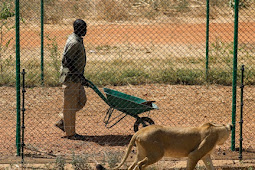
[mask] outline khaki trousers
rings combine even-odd
[[[63,85],[64,95],[64,104],[63,113],[64,127],[66,134],[66,136],[71,136],[75,134],[76,133],[75,130],[76,112],[82,109],[85,105],[87,100],[86,95],[86,93],[84,87],[79,83],[68,82]]]

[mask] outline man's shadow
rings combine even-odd
[[[129,142],[132,137],[132,135],[110,135],[94,136],[82,135],[81,139],[75,139],[78,140],[90,142],[94,142],[102,146],[124,146],[128,144],[129,144]]]

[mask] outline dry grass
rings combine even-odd
[[[65,20],[69,18],[83,18],[87,20],[92,20],[113,22],[118,21],[137,21],[141,18],[152,20],[162,17],[166,16],[170,18],[179,16],[180,17],[205,17],[206,6],[206,2],[201,0],[197,1],[194,0],[190,1],[184,0],[178,1],[170,0],[159,0],[155,1],[145,0],[133,0],[129,1],[121,0],[108,0],[110,1],[102,0],[95,0],[91,1],[81,0],[78,4],[76,0],[51,0],[49,1],[45,1],[45,14],[44,18],[46,23],[61,24]],[[28,21],[33,21],[38,24],[40,20],[40,4],[36,1],[31,1],[25,0],[20,3],[21,10],[21,14],[24,19]],[[211,18],[214,19],[224,16],[230,16],[234,13],[232,11],[233,7],[230,5],[229,0],[225,0],[220,2],[215,1],[211,1]],[[245,11],[250,14],[254,15],[254,13],[249,10],[254,9],[254,0],[248,1],[240,2],[240,9]]]

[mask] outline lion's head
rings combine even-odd
[[[224,143],[228,138],[230,134],[233,127],[233,125],[231,124],[226,124],[228,125],[222,124],[208,123],[203,125],[203,126],[207,125],[210,130],[211,135],[217,135],[218,140],[217,141],[217,145],[221,145],[224,144]]]

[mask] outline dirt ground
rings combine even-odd
[[[62,138],[65,134],[55,127],[54,124],[59,119],[57,115],[61,112],[62,102],[62,89],[59,87],[27,88],[25,95],[25,105],[26,109],[25,114],[25,159],[29,162],[45,162],[45,160],[52,161],[59,155],[64,155],[67,159],[71,159],[72,154],[87,154],[92,157],[91,162],[95,160],[105,162],[108,154],[122,155],[133,133],[133,126],[135,119],[130,116],[126,117],[112,128],[106,128],[103,121],[108,105],[91,89],[86,89],[88,100],[86,107],[77,114],[77,132],[84,136],[84,140],[79,140],[75,141]],[[152,110],[150,114],[144,113],[140,116],[147,116],[154,120],[155,124],[175,126],[195,126],[207,122],[227,123],[231,121],[231,87],[225,86],[197,86],[169,85],[150,84],[135,86],[111,86],[107,87],[148,100],[155,100],[159,110]],[[15,141],[15,124],[16,120],[15,109],[15,88],[11,87],[0,87],[2,94],[0,98],[1,105],[0,134],[2,134],[2,139],[0,142],[0,163],[12,163],[21,159],[19,157],[12,157],[16,154]],[[243,144],[244,148],[243,155],[244,162],[250,162],[249,167],[255,161],[255,152],[254,147],[255,135],[252,130],[254,127],[254,107],[243,110],[246,116],[243,137],[244,139]],[[238,160],[239,153],[230,151],[231,140],[229,139],[223,146],[217,147],[212,156],[214,160]],[[253,95],[245,101],[254,100],[255,87],[246,87],[245,92]],[[176,159],[166,159],[167,161],[163,161],[168,167],[171,163],[173,167],[178,164]],[[239,138],[237,129],[236,140],[236,147],[238,147]],[[114,111],[113,117],[123,114],[118,111]],[[226,166],[230,167],[238,165],[227,162]],[[104,89],[98,88],[102,91]],[[130,160],[132,160],[132,154]]]
[[[131,24],[123,24],[113,23],[115,24],[93,25],[88,25],[88,32],[84,39],[85,45],[112,45],[125,44],[142,45],[151,43],[164,45],[174,43],[175,45],[182,44],[205,44],[206,38],[205,34],[206,30],[205,23],[175,23],[147,24],[143,25]],[[40,39],[40,27],[36,25],[31,26],[25,25],[20,27],[20,41],[22,49],[40,47],[41,40]],[[210,42],[214,42],[217,38],[225,42],[233,42],[233,23],[212,23],[210,26]],[[67,36],[72,33],[72,27],[65,25],[55,26],[49,25],[45,25],[45,36],[49,36],[51,38],[55,37],[57,42],[60,47],[64,46]],[[254,30],[255,26],[255,22],[239,22],[239,43],[255,43],[255,35]],[[15,39],[14,29],[7,34],[8,39],[12,37]],[[49,44],[49,39],[45,38],[45,44]],[[11,41],[10,45],[14,45],[16,41]]]

